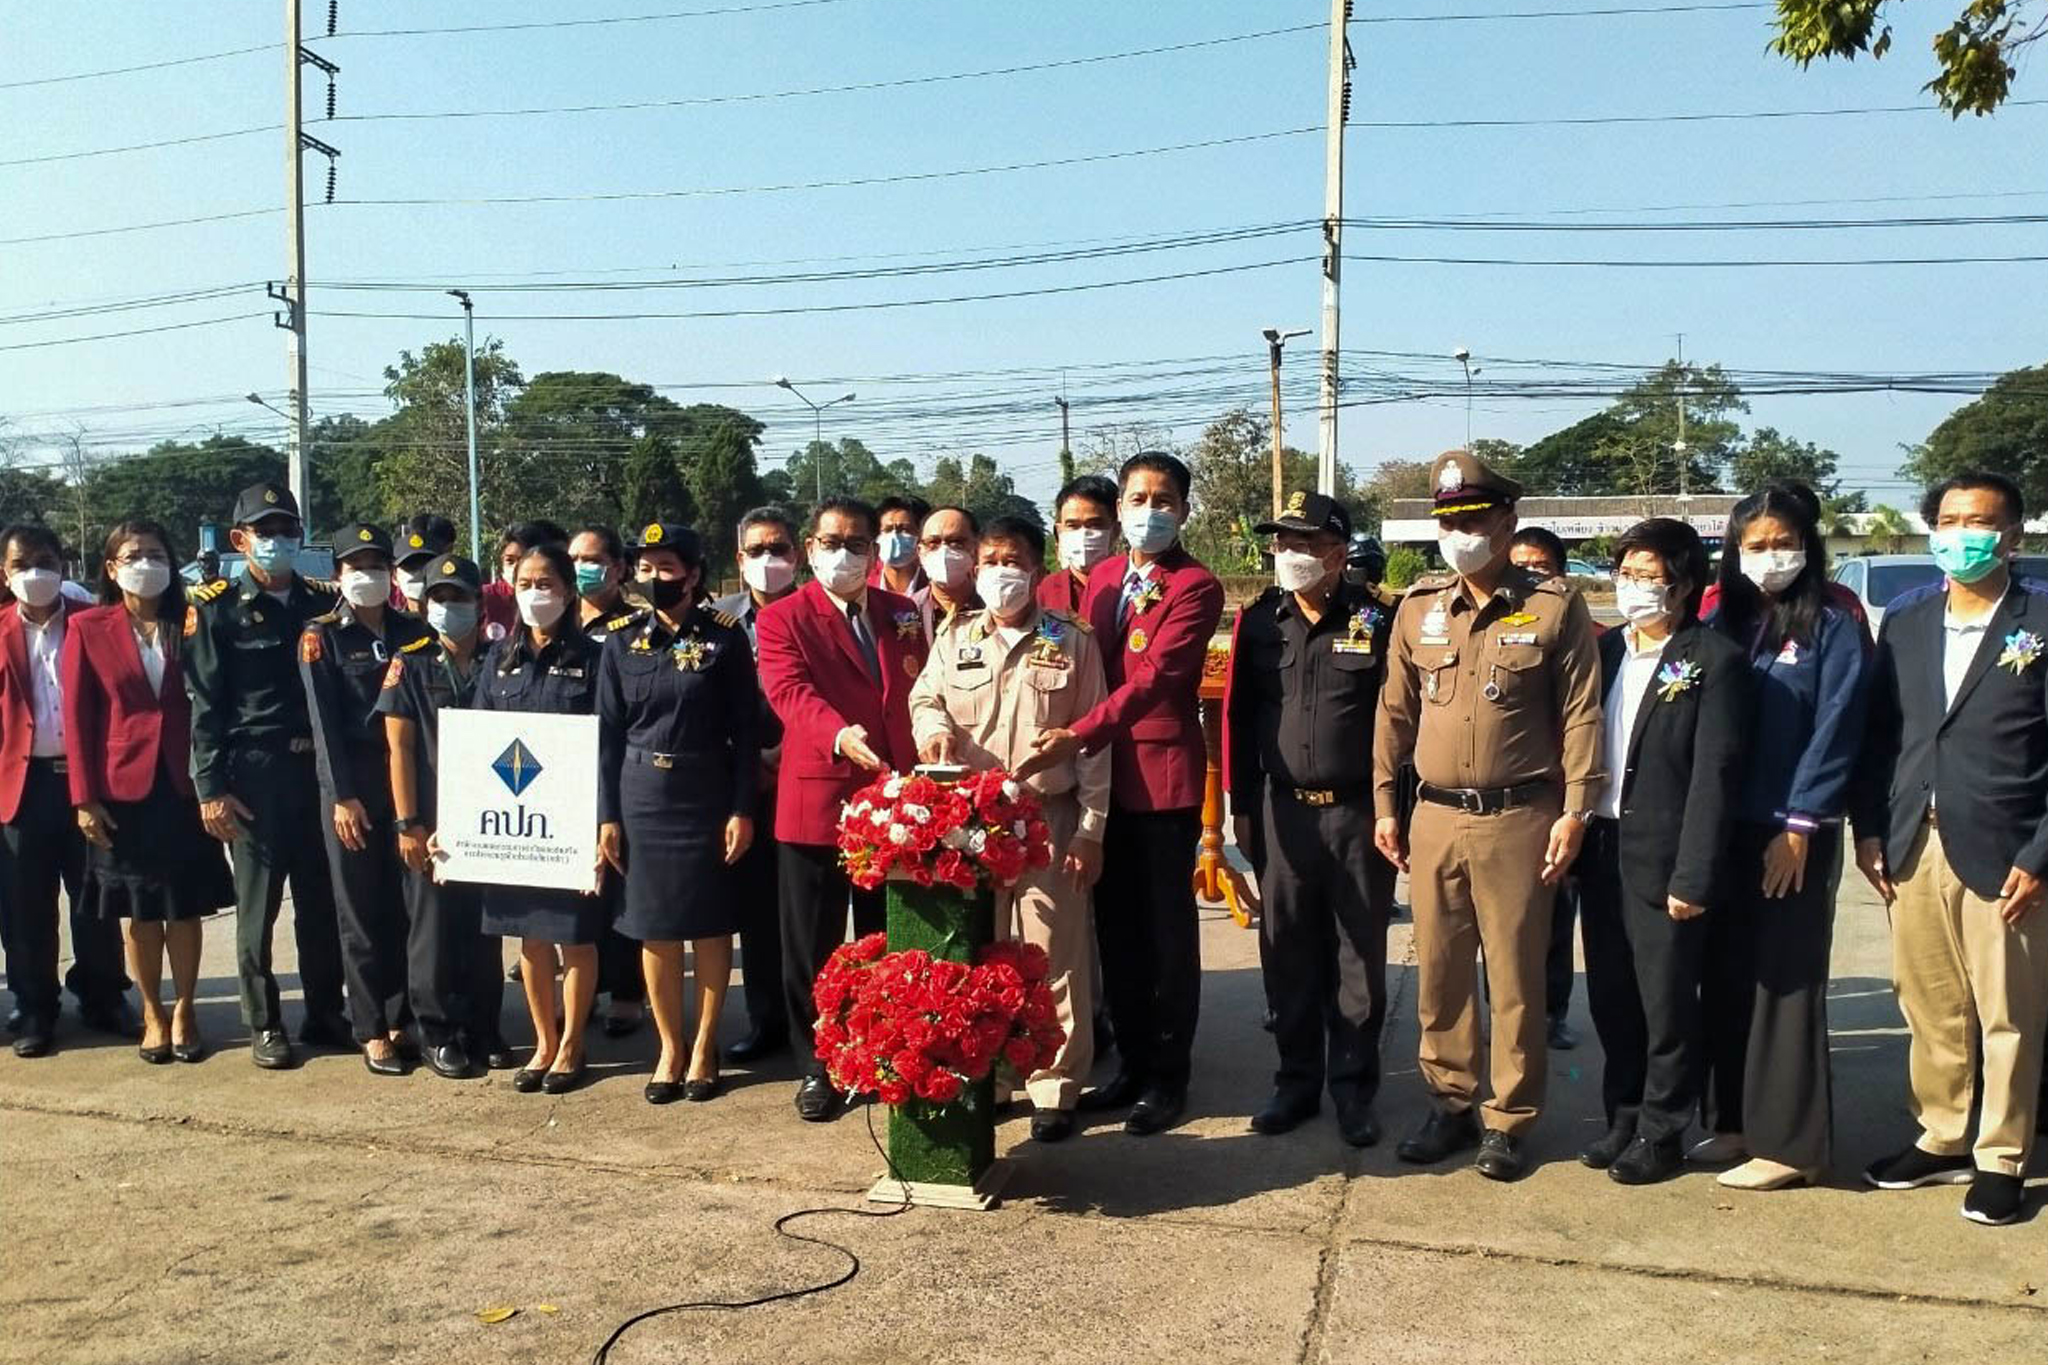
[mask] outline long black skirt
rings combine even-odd
[[[88,845],[86,874],[81,895],[82,908],[97,917],[159,923],[200,918],[235,903],[234,888],[223,845],[204,832],[195,798],[178,794],[166,774],[159,770],[150,794],[138,802],[105,802],[105,809],[111,822],[111,850]]]

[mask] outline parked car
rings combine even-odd
[[[303,545],[295,557],[295,566],[300,576],[326,579],[334,576],[333,548],[328,544]],[[219,551],[220,571],[223,577],[231,580],[240,577],[246,557],[232,548]],[[189,585],[201,582],[201,572],[196,558],[182,566],[180,574]]]
[[[1603,582],[1611,581],[1612,575],[1610,570],[1579,558],[1569,558],[1566,563],[1566,573],[1569,578],[1585,578]]]
[[[1901,594],[1919,587],[1939,583],[1943,576],[1931,556],[1926,554],[1877,554],[1839,560],[1833,576],[1835,581],[1849,588],[1863,602],[1873,634],[1880,627],[1885,608]],[[2048,579],[2048,555],[2021,555],[2013,562],[2017,571],[2030,577]]]

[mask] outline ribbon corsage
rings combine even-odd
[[[922,622],[919,613],[914,611],[898,611],[893,618],[899,639],[915,638],[922,634]]]
[[[1998,660],[1999,666],[2010,669],[2015,675],[2021,674],[2039,660],[2048,643],[2041,636],[2025,631],[2016,631],[2005,638],[2003,651]]]
[[[684,671],[702,671],[709,663],[712,653],[711,647],[699,637],[692,635],[676,642],[672,649],[677,668]]]
[[[1666,701],[1674,700],[1681,694],[1697,686],[1702,676],[1702,669],[1694,659],[1666,663],[1657,675],[1660,697]]]
[[[1148,578],[1131,598],[1130,615],[1141,614],[1159,601],[1163,595],[1163,584],[1156,578]]]

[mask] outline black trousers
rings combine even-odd
[[[230,848],[237,903],[237,962],[243,1018],[252,1031],[284,1028],[279,987],[273,971],[272,938],[287,880],[291,887],[300,980],[308,1019],[339,1016],[343,1007],[343,976],[334,893],[323,831],[331,831],[331,814],[319,792],[313,753],[291,753],[280,747],[240,747],[229,756],[229,790],[253,813]]]
[[[1545,963],[1545,998],[1546,1016],[1553,1021],[1564,1018],[1569,1010],[1575,974],[1573,943],[1575,925],[1581,915],[1581,896],[1577,869],[1560,885],[1554,900],[1549,942]]]
[[[1280,1059],[1274,1082],[1278,1090],[1319,1096],[1325,1082],[1338,1102],[1372,1101],[1380,1082],[1379,1045],[1386,1012],[1386,941],[1395,870],[1372,844],[1372,815],[1369,799],[1319,808],[1306,806],[1269,786],[1264,806],[1261,960],[1267,997],[1275,1014],[1274,1035]]]
[[[1728,904],[1708,914],[1701,993],[1707,1074],[1703,1089],[1703,1119],[1713,1133],[1744,1133],[1749,1154],[1804,1169],[1825,1168],[1831,1148],[1831,1092],[1826,1005],[1837,871],[1841,856],[1841,829],[1826,825],[1812,835],[1802,889],[1774,901],[1762,898],[1763,851],[1779,830],[1769,825],[1739,824],[1729,850],[1734,888]]]
[[[782,980],[782,940],[780,927],[779,846],[773,834],[774,794],[771,788],[757,805],[754,815],[754,840],[734,871],[734,893],[741,898],[739,940],[742,958],[742,988],[750,1029],[759,1036],[786,1036],[789,1018]]]
[[[844,936],[849,901],[857,938],[885,929],[884,897],[880,891],[863,891],[853,888],[838,860],[836,847],[778,843],[782,986],[792,1042],[809,1075],[824,1075],[824,1064],[813,1055],[812,1031],[816,1017],[811,985]]]
[[[1599,818],[1590,825],[1577,866],[1590,1009],[1605,1056],[1602,1092],[1608,1127],[1653,1140],[1682,1136],[1692,1118],[1701,1066],[1700,985],[1707,922],[1721,910],[1685,921],[1672,920],[1667,907],[1668,886],[1631,886],[1620,871],[1618,822]]]
[[[505,983],[501,939],[481,933],[481,895],[477,885],[460,883],[436,884],[429,873],[407,872],[403,876],[409,924],[406,963],[410,1005],[428,1047],[464,1040],[484,1049],[502,1039],[500,1020]]]
[[[60,1010],[58,893],[61,887],[69,910],[74,963],[62,979],[84,1010],[114,1007],[127,987],[119,922],[81,913],[80,898],[86,847],[77,829],[61,759],[30,760],[16,818],[0,827],[0,949],[4,949],[8,979],[18,1009],[26,1020],[54,1021]]]
[[[1198,1020],[1201,979],[1198,920],[1192,877],[1201,824],[1198,810],[1141,812],[1112,807],[1105,832],[1103,870],[1095,892],[1095,920],[1105,994],[1125,1072],[1145,1085],[1183,1092],[1190,1081],[1192,1044]],[[1265,853],[1270,868],[1274,851]]]
[[[334,829],[331,806],[324,823],[323,838],[336,901],[339,941],[353,1036],[359,1044],[406,1027],[411,1021],[408,980],[409,917],[387,788],[362,800],[371,825],[362,850],[345,849]],[[378,792],[368,781],[388,782],[380,753],[374,767],[366,761],[355,764],[359,791]]]

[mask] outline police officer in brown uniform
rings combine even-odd
[[[1430,1164],[1479,1143],[1475,1167],[1488,1178],[1514,1179],[1528,1168],[1522,1140],[1543,1102],[1546,1059],[1544,968],[1555,886],[1576,856],[1602,779],[1600,669],[1590,614],[1582,599],[1560,582],[1539,582],[1508,562],[1520,486],[1460,449],[1438,457],[1431,470],[1440,549],[1451,571],[1418,581],[1396,614],[1374,747],[1375,843],[1412,881],[1421,1034],[1420,1067],[1434,1102],[1429,1119],[1396,1150],[1407,1161]],[[1477,1115],[1480,1035],[1475,949],[1485,952],[1491,993],[1491,1095]],[[1420,779],[1412,823],[1404,838],[1397,806],[1400,767],[1411,760]]]

